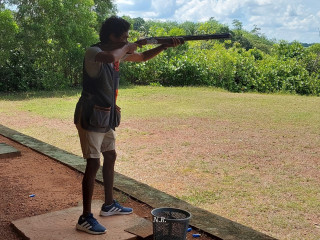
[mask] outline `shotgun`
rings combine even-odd
[[[219,34],[215,34],[197,35],[175,36],[161,37],[150,37],[141,39],[136,41],[135,43],[140,45],[155,44],[171,44],[173,43],[173,39],[171,38],[176,38],[180,40],[181,42],[197,40],[202,40],[221,39],[229,39],[233,36],[229,33],[223,33]]]

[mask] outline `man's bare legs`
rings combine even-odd
[[[87,159],[87,163],[86,168],[83,179],[82,184],[83,205],[83,215],[84,217],[88,216],[91,212],[91,206],[93,193],[96,175],[97,172],[100,166],[100,159],[98,158],[89,158],[91,159]]]
[[[78,223],[76,225],[76,229],[92,234],[104,234],[107,230],[105,227],[98,223],[98,221],[94,218],[92,213],[91,212],[91,206],[94,187],[96,174],[100,166],[100,159],[98,158],[88,158],[87,161],[86,169],[84,175],[82,183],[83,205],[83,215],[79,217]]]
[[[105,202],[102,207],[100,213],[101,216],[108,216],[116,214],[129,214],[133,212],[133,209],[121,206],[118,202],[114,200],[113,195],[114,173],[114,168],[117,155],[115,150],[110,150],[112,151],[107,151],[102,153],[104,158],[104,162],[103,164],[102,171],[104,182]],[[100,159],[87,159],[87,165],[82,185],[83,191],[83,216],[88,216],[91,212],[91,205],[96,174],[100,166]]]
[[[100,158],[91,158],[87,160],[87,164],[85,172],[82,183],[83,207],[83,216],[88,216],[91,212],[91,206],[95,180],[97,171],[99,170],[100,164]],[[113,194],[114,172],[114,168],[116,157],[116,150],[110,150],[112,151],[103,152],[104,160],[102,171],[103,175],[104,182],[105,198],[105,205],[109,205],[113,203]]]
[[[104,161],[102,170],[104,183],[105,199],[105,203],[106,205],[110,205],[112,204],[114,199],[113,196],[114,173],[114,168],[117,155],[115,150],[110,150],[112,151],[107,151],[102,153],[104,158]]]
[[[131,208],[121,206],[113,197],[114,172],[114,168],[117,155],[115,150],[110,150],[112,151],[107,151],[102,153],[104,157],[104,162],[102,171],[103,175],[104,182],[105,198],[105,203],[102,207],[100,212],[100,216],[109,216],[117,214],[131,214],[134,210]]]

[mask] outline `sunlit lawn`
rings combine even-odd
[[[140,87],[120,88],[118,105],[122,107],[122,123],[117,131],[118,135],[117,147],[118,151],[117,171],[143,182],[198,206],[280,239],[320,239],[320,97],[272,94],[238,93],[231,93],[212,88],[190,87],[178,88],[156,87]],[[4,125],[76,154],[81,155],[76,129],[73,125],[73,111],[81,90],[61,92],[46,92],[11,95],[0,95],[0,123]]]

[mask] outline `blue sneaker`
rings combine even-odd
[[[80,217],[77,224],[76,225],[76,229],[92,234],[98,235],[99,234],[103,234],[107,231],[105,227],[98,223],[98,222],[93,216],[93,214],[90,214],[90,215],[86,217],[80,216]]]
[[[131,208],[124,207],[119,204],[116,200],[113,200],[113,203],[110,205],[103,204],[101,209],[100,214],[102,216],[108,216],[120,214],[131,214],[133,211],[133,209]]]

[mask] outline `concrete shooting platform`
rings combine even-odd
[[[163,192],[116,172],[115,173],[114,189],[124,193],[135,199],[148,205],[153,208],[168,207],[179,208],[187,211],[191,213],[192,217],[189,224],[193,229],[204,232],[215,239],[232,240],[275,240],[276,238],[270,236],[238,223],[213,213],[197,207]],[[6,127],[0,124],[0,134],[10,139],[30,148],[55,160],[69,167],[74,170],[84,173],[86,167],[84,159],[80,157],[36,139]],[[77,216],[73,217],[71,228],[67,231],[73,231],[73,234],[77,233],[74,226],[74,219],[78,217],[79,212],[77,210]],[[99,170],[96,179],[96,180],[103,183],[103,179],[100,171]],[[106,224],[106,227],[111,230],[111,225]],[[89,239],[88,234],[84,233],[86,237],[85,239]],[[70,238],[62,238],[66,240]],[[54,227],[52,226],[48,231]]]
[[[152,235],[152,223],[140,217],[133,213],[128,215],[117,215],[106,217],[99,216],[100,208],[103,202],[101,201],[93,201],[92,207],[94,216],[96,217],[99,222],[107,228],[107,233],[100,235],[91,235],[81,231],[76,230],[75,225],[75,221],[81,214],[82,210],[81,206],[35,216],[13,221],[12,224],[21,234],[24,238],[32,240],[59,240],[63,239],[74,240],[85,240],[96,239],[101,240],[105,239],[110,240],[129,240],[142,239],[138,235],[128,232],[128,230],[138,228],[143,223],[144,232],[149,236]]]
[[[21,156],[21,152],[15,148],[11,146],[6,144],[7,143],[0,143],[0,159]]]

